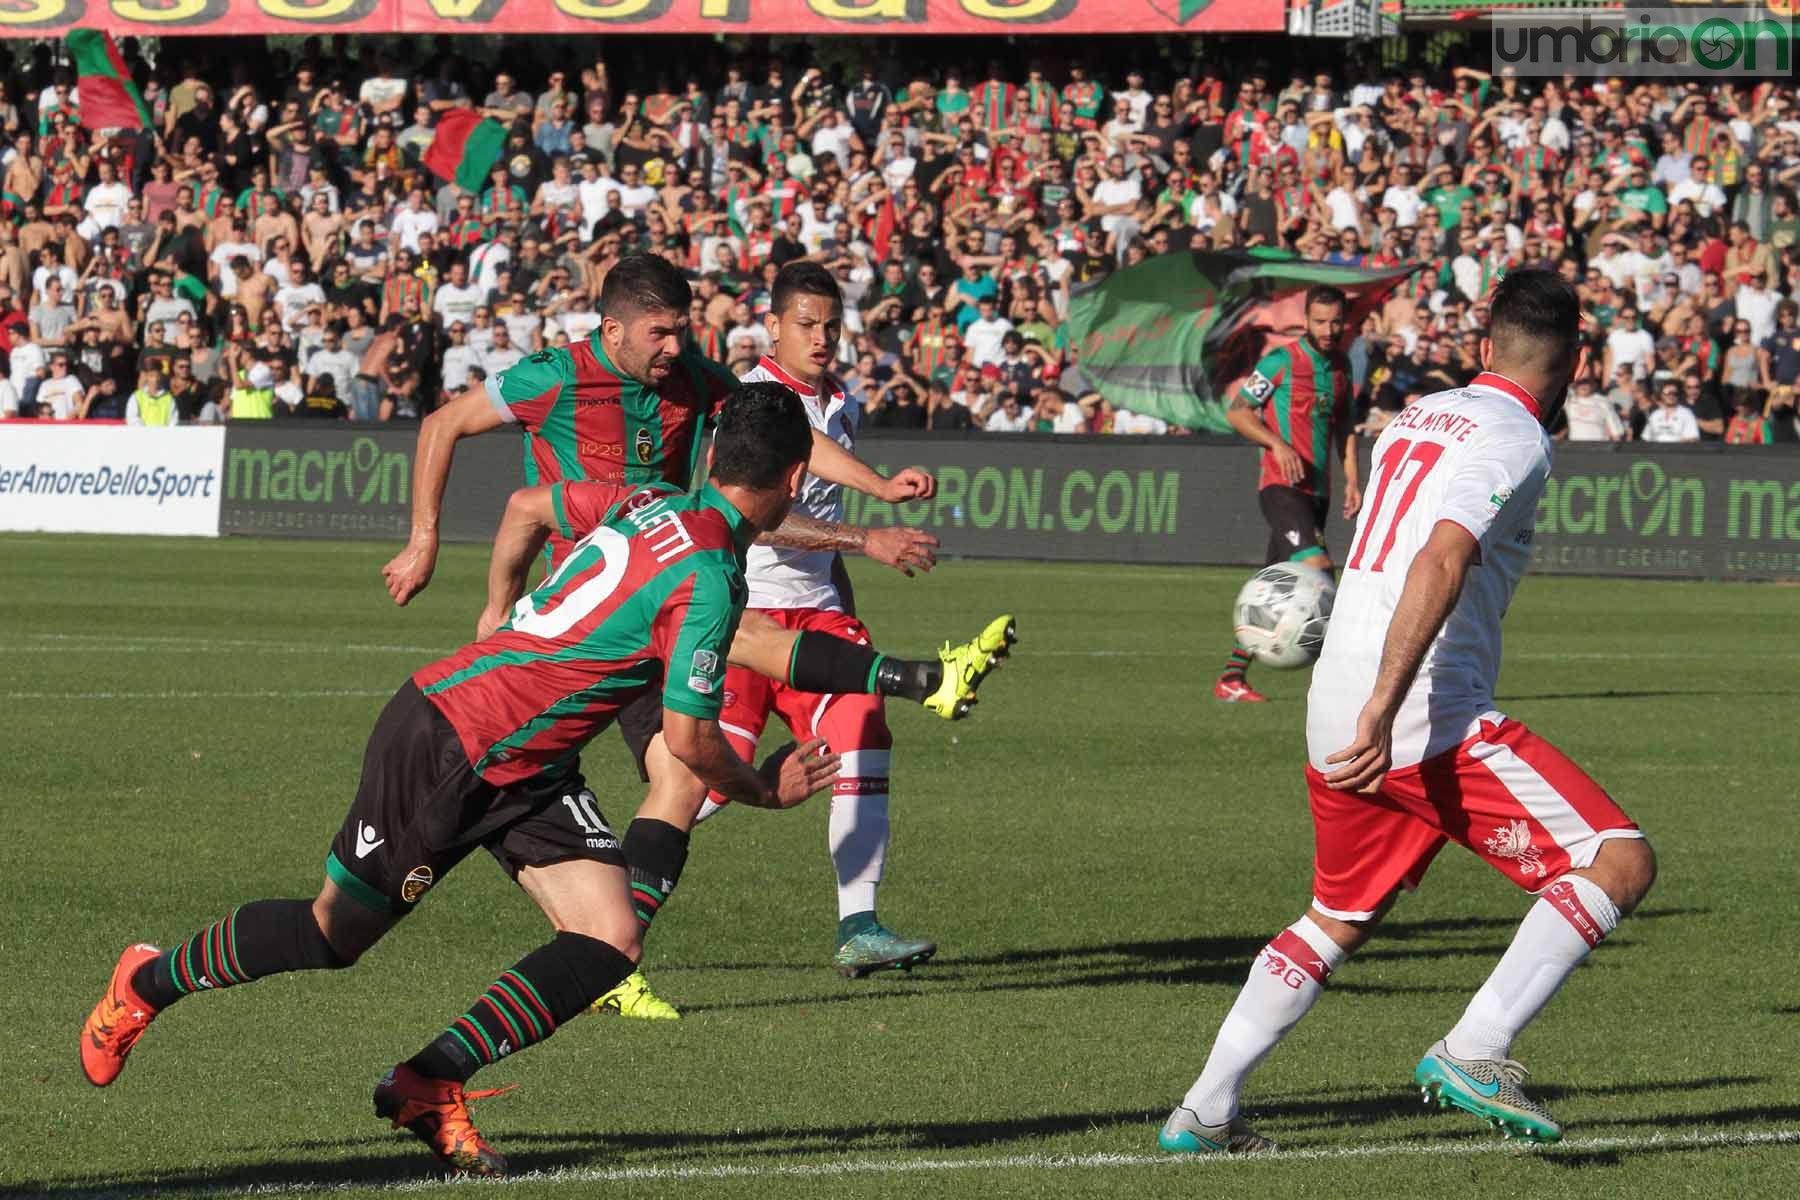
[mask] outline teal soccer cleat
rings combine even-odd
[[[1520,1063],[1512,1060],[1463,1060],[1450,1055],[1442,1039],[1428,1050],[1415,1069],[1415,1079],[1422,1089],[1426,1103],[1463,1109],[1501,1130],[1506,1137],[1534,1143],[1554,1143],[1562,1138],[1563,1129],[1548,1112],[1525,1094],[1520,1084],[1528,1073]]]
[[[892,969],[907,970],[928,960],[937,952],[935,943],[902,937],[884,926],[877,925],[850,938],[839,947],[833,959],[835,970],[849,978],[856,979],[878,971]]]
[[[1277,1143],[1254,1132],[1242,1118],[1235,1116],[1223,1125],[1209,1125],[1202,1123],[1193,1111],[1185,1107],[1176,1107],[1159,1131],[1158,1144],[1165,1151],[1188,1154],[1201,1153],[1256,1154],[1275,1152]]]

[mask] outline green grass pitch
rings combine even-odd
[[[683,886],[652,932],[646,965],[655,986],[688,1013],[678,1025],[586,1017],[479,1078],[522,1087],[476,1109],[483,1128],[523,1174],[506,1196],[1167,1195],[1207,1189],[1235,1195],[1793,1196],[1800,1188],[1800,994],[1793,977],[1796,816],[1793,756],[1800,591],[1774,587],[1528,579],[1509,622],[1503,704],[1586,764],[1650,833],[1662,859],[1660,885],[1519,1042],[1535,1088],[1570,1129],[1563,1148],[1519,1152],[1468,1116],[1424,1110],[1409,1079],[1418,1054],[1449,1027],[1510,936],[1527,898],[1454,848],[1253,1081],[1246,1112],[1293,1153],[1271,1161],[1167,1160],[1154,1149],[1155,1126],[1192,1079],[1256,949],[1308,900],[1310,832],[1300,774],[1305,674],[1256,673],[1275,704],[1228,708],[1209,699],[1241,571],[949,562],[921,581],[856,564],[862,610],[884,648],[916,652],[1012,608],[1023,640],[970,721],[952,727],[916,709],[896,710],[894,836],[881,914],[899,930],[938,938],[940,958],[915,974],[846,982],[828,970],[835,916],[822,800],[785,814],[731,810],[699,829]],[[431,589],[407,611],[388,603],[378,573],[392,546],[336,543],[0,537],[6,833],[0,847],[7,1036],[0,1062],[0,1193],[365,1192],[431,1186],[437,1177],[420,1147],[370,1116],[370,1089],[545,933],[540,916],[480,854],[352,972],[277,979],[183,1004],[151,1030],[114,1088],[92,1090],[77,1072],[76,1029],[126,942],[178,940],[248,898],[312,895],[378,707],[411,670],[466,639],[478,612],[485,551],[449,548]],[[641,792],[610,734],[586,760],[604,811],[622,829]]]

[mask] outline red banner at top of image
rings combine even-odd
[[[61,34],[74,27],[104,28],[114,36],[343,33],[598,34],[612,32],[747,34],[1037,34],[1275,32],[1284,28],[1284,0],[9,0],[0,6],[0,37],[38,37]]]

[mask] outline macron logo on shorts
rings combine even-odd
[[[374,828],[367,823],[359,821],[354,852],[356,859],[361,860],[384,843],[385,839],[379,836]]]

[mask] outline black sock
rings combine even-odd
[[[630,958],[609,943],[566,930],[526,956],[494,982],[463,1016],[406,1063],[424,1077],[464,1082],[483,1066],[549,1037],[557,1027],[583,1012],[593,1001],[623,980],[634,969]]]
[[[814,630],[797,635],[790,663],[788,682],[799,691],[820,694],[871,694],[896,695],[919,703],[932,694],[942,683],[942,663],[937,660],[903,660],[880,654],[873,648]]]
[[[641,927],[647,929],[678,884],[689,850],[689,833],[660,820],[638,817],[631,822],[623,841],[623,851],[629,866],[633,908]]]
[[[245,904],[177,946],[138,967],[130,982],[140,997],[160,1010],[194,991],[237,986],[269,975],[298,970],[341,968],[350,964],[338,956],[325,938],[312,914],[312,900],[262,900]]]

